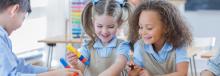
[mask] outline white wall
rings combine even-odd
[[[218,47],[219,49],[220,45],[220,33],[219,35],[220,31],[219,29],[220,27],[220,11],[195,11],[191,12],[185,12],[183,13],[186,18],[187,21],[189,21],[187,22],[191,24],[192,34],[193,32],[194,37],[208,37],[212,36],[216,37],[216,47]]]
[[[185,4],[184,1],[182,2],[173,2],[177,7],[180,11],[183,16],[184,16],[186,21],[191,25],[190,28],[192,32],[194,38],[195,37],[216,37],[216,44],[215,44],[217,48],[220,48],[220,34],[217,33],[220,33],[220,29],[219,31],[220,25],[220,10],[218,11],[211,10],[207,10],[191,11],[185,11],[184,8],[185,7],[184,4]]]
[[[68,0],[48,0],[47,15],[48,24],[47,27],[47,37],[46,35],[47,39],[49,37],[60,36],[65,34],[65,21],[67,17],[67,10],[69,9],[65,8],[69,5],[66,4]],[[53,59],[52,66],[58,65],[56,64],[59,64],[59,60],[62,56],[63,58],[65,54],[65,44],[57,44],[54,50],[53,55],[54,61]]]
[[[51,37],[59,35],[64,35],[65,31],[65,22],[66,16],[65,11],[66,7],[65,9],[66,4],[65,6],[65,1],[63,0],[49,0],[48,3],[47,13],[48,19],[47,37]]]

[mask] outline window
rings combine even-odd
[[[219,3],[220,5],[220,0],[187,0],[185,7],[186,10],[188,11],[192,11],[195,10],[193,11],[198,10],[220,10],[220,6]]]

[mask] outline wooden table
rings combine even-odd
[[[51,68],[51,64],[53,56],[53,50],[57,43],[62,43],[67,44],[68,43],[77,44],[81,44],[82,40],[82,38],[73,39],[69,39],[65,36],[54,36],[56,37],[51,37],[40,40],[38,42],[46,43],[49,47],[48,52],[47,63],[47,67],[50,68]]]
[[[207,58],[208,59],[214,56],[218,51],[218,49],[215,49],[204,53],[200,55],[202,59],[203,58]]]

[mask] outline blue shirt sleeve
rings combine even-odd
[[[126,57],[127,61],[131,58],[130,57],[129,55],[130,49],[129,42],[127,42],[123,41],[125,42],[121,42],[118,47],[117,49],[117,53],[118,55],[122,55]]]
[[[0,37],[0,75],[3,76],[36,76],[36,74],[47,71],[47,68],[35,67],[31,65],[26,65],[24,62],[24,60],[21,60],[17,59],[17,58],[13,53],[11,50],[11,48],[7,47],[9,43],[5,43],[7,42],[3,40],[7,40],[7,38],[4,38]]]
[[[19,72],[19,69],[18,69],[16,64],[12,63],[9,63],[13,61],[8,60],[5,55],[5,54],[2,53],[3,50],[5,50],[1,48],[3,47],[0,47],[1,51],[0,56],[0,72],[1,76],[36,76],[36,74],[32,73]]]
[[[189,58],[187,56],[187,51],[182,49],[176,49],[176,64],[183,62],[189,62]]]
[[[220,76],[220,53],[219,51],[216,55],[209,60],[207,66],[208,64],[208,70],[212,71],[216,76]]]
[[[134,63],[139,66],[141,67],[145,67],[143,65],[143,61],[142,56],[140,51],[142,51],[144,50],[141,50],[140,45],[137,43],[135,43],[134,48],[134,54],[133,55],[134,59]]]

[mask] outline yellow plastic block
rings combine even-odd
[[[81,53],[77,51],[78,50],[71,45],[72,44],[68,44],[66,47],[68,51],[69,51],[77,55],[78,59],[81,55]]]

